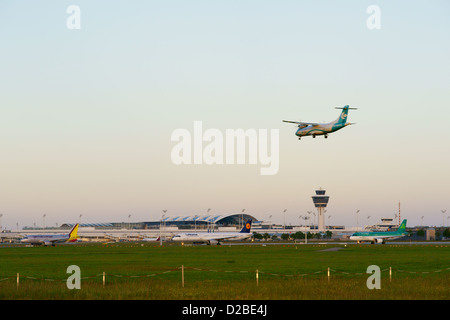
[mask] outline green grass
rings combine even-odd
[[[351,245],[344,247],[337,245],[215,246],[199,246],[183,247],[176,245],[159,246],[154,244],[89,244],[31,248],[25,247],[0,248],[0,299],[222,299],[416,299],[450,299],[450,246]],[[78,265],[81,270],[81,290],[68,290],[65,281],[70,275],[65,272],[69,265]],[[366,272],[368,265],[378,265],[381,270],[381,290],[369,290],[365,283],[369,276]],[[181,286],[181,265],[185,267],[185,287]],[[324,252],[320,250],[340,246],[340,251]],[[106,272],[106,284],[103,288],[102,272]],[[388,270],[390,266],[394,272],[390,282]],[[16,273],[20,273],[20,282],[17,288]],[[327,268],[331,268],[331,278],[327,277]],[[256,269],[259,277],[256,285]]]

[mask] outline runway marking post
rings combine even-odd
[[[183,264],[181,268],[182,272],[182,286],[184,289],[184,266]]]
[[[256,273],[256,284],[258,287],[259,283],[259,273],[257,268]]]

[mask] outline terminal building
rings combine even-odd
[[[123,229],[146,230],[165,228],[184,230],[210,230],[237,229],[242,228],[244,224],[248,219],[252,219],[254,223],[259,221],[255,217],[249,214],[241,213],[232,213],[221,215],[218,214],[214,215],[210,214],[202,215],[176,216],[169,216],[165,217],[160,220],[143,222],[121,222],[99,223],[92,223],[80,224],[80,228],[94,228],[98,230],[115,229]],[[60,228],[67,229],[71,229],[76,223],[64,223]]]

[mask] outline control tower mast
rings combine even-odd
[[[316,192],[316,196],[312,196],[313,202],[315,206],[318,210],[318,231],[323,231],[325,230],[325,226],[324,211],[327,205],[329,200],[329,196],[325,196],[326,191],[321,189],[314,191]]]

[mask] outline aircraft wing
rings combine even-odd
[[[224,240],[236,237],[236,234],[232,234],[234,235],[222,235],[218,237],[212,237],[207,240],[210,240],[222,241]]]
[[[373,239],[373,241],[376,241],[377,243],[381,243],[386,240],[391,240],[396,239],[402,236],[393,235],[389,235],[387,236],[375,236]]]
[[[299,128],[303,128],[309,126],[316,126],[320,125],[317,123],[303,122],[291,121],[283,120],[283,122],[289,123],[293,123],[298,125]]]

